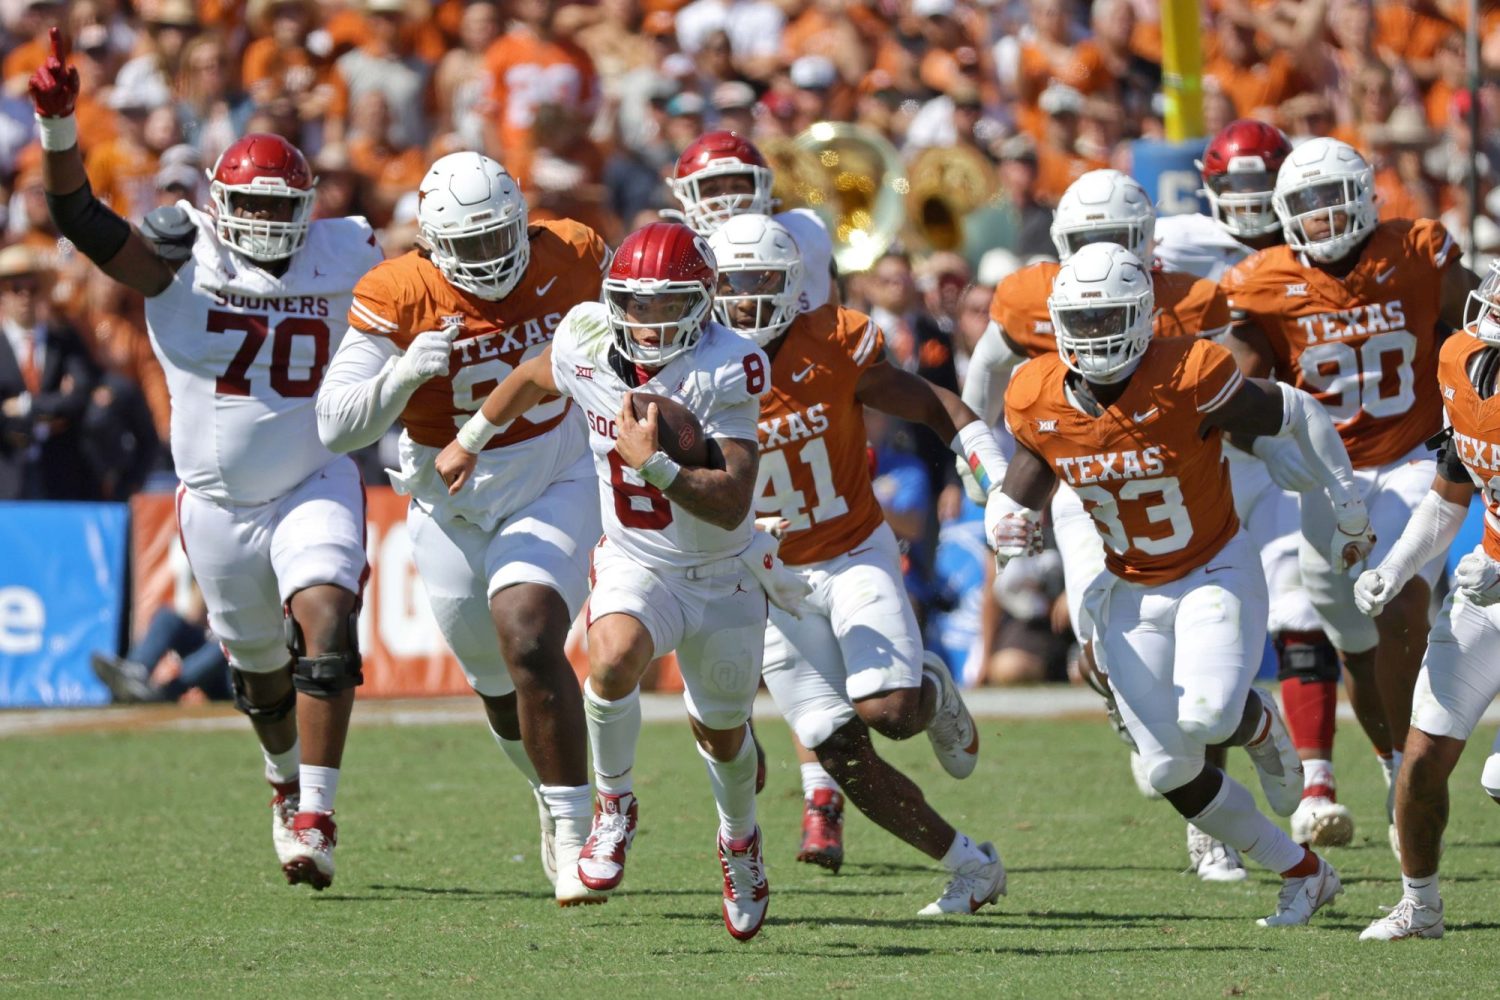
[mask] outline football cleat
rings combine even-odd
[[[1247,745],[1246,749],[1257,771],[1261,787],[1268,804],[1277,815],[1288,816],[1293,814],[1301,801],[1304,784],[1302,764],[1274,700],[1257,694],[1263,706],[1267,731],[1258,745]]]
[[[1162,794],[1152,784],[1150,780],[1150,773],[1144,757],[1132,748],[1130,755],[1130,764],[1132,776],[1138,790],[1143,797],[1152,800],[1163,799]]]
[[[300,785],[297,779],[285,783],[269,782],[276,792],[271,801],[273,842],[279,863],[285,865],[294,858],[297,842],[293,827],[300,803]]]
[[[607,902],[609,897],[584,885],[579,876],[579,861],[584,842],[589,832],[590,820],[583,817],[561,817],[556,820],[552,840],[556,878],[554,882],[555,899],[560,907],[601,904]]]
[[[1187,827],[1187,844],[1189,859],[1189,870],[1205,881],[1216,882],[1242,881],[1249,876],[1239,852],[1235,848],[1215,839],[1210,835],[1190,823]]]
[[[971,862],[950,873],[950,879],[940,897],[919,911],[920,916],[933,916],[951,914],[973,914],[984,905],[996,902],[998,897],[1006,894],[1007,872],[993,844],[987,841],[978,847],[987,860]]]
[[[923,674],[932,678],[937,687],[938,698],[933,717],[926,731],[939,762],[950,775],[960,779],[968,777],[976,767],[979,739],[977,728],[948,669],[935,653],[924,653]]]
[[[1436,939],[1442,937],[1445,929],[1441,901],[1435,910],[1424,905],[1413,898],[1404,896],[1395,907],[1383,908],[1387,915],[1375,921],[1359,934],[1359,941],[1374,940],[1388,941],[1418,938]]]
[[[540,830],[540,858],[544,873],[550,884],[556,887],[558,880],[558,866],[555,843],[556,820],[552,817],[539,788],[532,788],[538,811]]]
[[[1348,808],[1326,795],[1309,795],[1303,797],[1290,818],[1291,839],[1304,846],[1323,847],[1347,846],[1352,843],[1354,830],[1352,816]]]
[[[718,839],[718,851],[724,878],[722,915],[727,931],[738,941],[749,941],[761,928],[769,904],[769,887],[761,851],[761,836],[758,826],[749,837],[726,841],[720,832]]]
[[[293,833],[295,840],[290,857],[282,866],[288,883],[293,885],[305,883],[320,891],[330,886],[334,876],[333,850],[337,842],[336,826],[330,813],[298,812],[293,820]]]
[[[613,891],[623,880],[625,858],[636,831],[638,811],[637,800],[632,793],[613,795],[600,792],[597,797],[591,830],[580,852],[577,867],[579,880],[588,888],[601,892]]]
[[[1318,870],[1311,875],[1298,878],[1285,878],[1278,897],[1277,908],[1273,915],[1258,920],[1257,925],[1264,927],[1291,926],[1306,925],[1316,911],[1342,893],[1343,889],[1336,871],[1324,859],[1318,858]]]
[[[844,796],[838,791],[820,788],[804,804],[803,833],[797,861],[823,867],[837,874],[843,859],[843,847],[842,840]]]

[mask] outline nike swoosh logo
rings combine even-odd
[[[865,547],[848,552],[848,557],[853,557],[861,554],[870,551],[872,547]]]
[[[535,292],[538,297],[546,296],[559,277],[555,275],[546,283],[536,288]]]
[[[801,383],[813,370],[816,364],[810,364],[798,373],[795,373],[791,376],[794,383]]]
[[[1209,567],[1204,571],[1209,574],[1220,571],[1229,569],[1233,566],[1218,566],[1216,567]]]
[[[1142,413],[1132,413],[1134,422],[1141,423],[1148,421],[1158,413],[1159,407],[1153,406],[1152,408]]]
[[[1380,284],[1383,284],[1393,275],[1397,268],[1394,265],[1385,271],[1377,275],[1375,281]]]

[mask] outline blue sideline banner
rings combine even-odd
[[[1161,216],[1208,213],[1207,201],[1198,193],[1203,185],[1196,161],[1202,157],[1206,142],[1202,138],[1177,143],[1151,140],[1138,140],[1132,143],[1132,174],[1146,190]]]
[[[91,651],[114,651],[123,611],[128,512],[124,504],[84,503],[0,502],[0,707],[31,707],[106,704],[109,693],[94,675],[89,660]]]

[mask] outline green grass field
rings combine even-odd
[[[1010,869],[1010,895],[974,919],[928,920],[914,916],[942,887],[938,867],[851,814],[844,872],[834,877],[795,863],[801,791],[781,724],[768,718],[758,726],[773,763],[761,806],[773,895],[768,923],[756,941],[737,945],[720,923],[713,812],[703,768],[683,724],[647,724],[637,769],[642,821],[623,888],[607,906],[559,910],[537,864],[535,807],[477,719],[472,725],[355,728],[340,790],[338,880],[324,894],[286,886],[274,861],[258,754],[249,731],[38,734],[0,739],[4,837],[0,841],[0,993],[27,996],[625,996],[799,996],[860,991],[882,996],[1494,996],[1500,962],[1500,814],[1475,781],[1485,747],[1475,746],[1456,777],[1445,864],[1448,937],[1435,943],[1360,944],[1355,933],[1399,895],[1398,871],[1385,842],[1382,779],[1347,727],[1341,781],[1359,827],[1356,847],[1330,852],[1348,891],[1309,928],[1275,931],[1253,925],[1274,907],[1275,879],[1259,870],[1239,886],[1208,885],[1184,875],[1183,826],[1165,804],[1145,802],[1132,788],[1123,749],[1101,721],[982,722],[984,760],[972,779],[960,784],[940,773],[923,738],[888,749],[954,823],[977,837],[995,840]],[[1242,754],[1233,770],[1252,781]]]

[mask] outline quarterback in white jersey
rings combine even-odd
[[[171,446],[180,479],[177,507],[183,546],[204,596],[211,627],[229,655],[236,706],[249,716],[263,748],[267,779],[273,784],[273,841],[287,881],[325,889],[333,879],[333,804],[355,688],[362,681],[355,618],[365,572],[363,488],[352,460],[330,454],[317,437],[313,400],[339,336],[354,282],[381,257],[371,229],[361,218],[311,222],[314,180],[303,154],[279,136],[252,133],[229,146],[216,163],[210,188],[214,209],[204,214],[185,203],[158,209],[136,230],[92,196],[76,141],[77,70],[67,66],[60,34],[52,28],[52,53],[29,83],[45,153],[44,185],[57,229],[110,276],[144,295],[151,342],[166,374],[172,403]]]
[[[604,902],[572,876],[592,812],[582,700],[564,649],[566,636],[588,593],[589,553],[599,533],[598,507],[582,418],[566,399],[556,398],[503,427],[483,453],[469,488],[451,496],[432,463],[482,401],[485,391],[524,359],[539,354],[573,304],[598,298],[608,252],[601,236],[567,219],[531,225],[520,189],[499,162],[474,152],[459,152],[437,159],[419,184],[419,248],[377,266],[356,286],[345,343],[334,359],[318,399],[319,429],[328,445],[342,452],[370,444],[399,419],[401,470],[391,474],[399,490],[412,496],[406,517],[414,558],[438,626],[484,706],[492,736],[533,788],[542,825],[541,858],[559,905]]]
[[[769,365],[755,342],[708,320],[718,276],[707,242],[683,225],[661,222],[628,235],[616,253],[604,283],[604,304],[579,304],[565,318],[548,350],[522,365],[495,389],[471,423],[484,432],[471,439],[469,426],[438,459],[438,471],[458,489],[466,481],[488,426],[515,418],[548,394],[568,395],[583,409],[599,482],[605,536],[594,554],[594,584],[587,610],[590,670],[585,697],[599,798],[594,826],[577,866],[581,881],[598,892],[618,887],[637,820],[632,771],[640,722],[637,684],[652,658],[676,650],[685,685],[685,698],[719,811],[718,847],[724,874],[723,918],[730,935],[744,941],[759,932],[769,899],[755,814],[756,755],[747,725],[760,674],[768,598],[793,604],[803,589],[779,567],[773,538],[753,530],[751,501],[757,467],[759,396],[768,389]],[[631,395],[638,390],[669,397],[696,415],[723,468],[681,466],[658,447],[658,404],[637,420]],[[790,597],[778,593],[778,581],[791,581]]]

